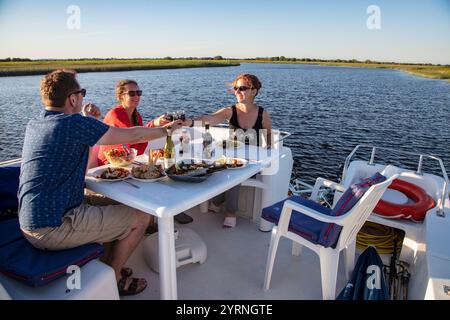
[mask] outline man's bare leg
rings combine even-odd
[[[140,211],[136,210],[136,219],[129,235],[124,239],[115,241],[112,250],[112,254],[111,258],[110,265],[115,271],[117,281],[121,280],[121,270],[124,265],[141,240],[150,221],[150,215]]]
[[[108,265],[111,265],[112,254],[113,252],[115,241],[113,241],[111,242],[103,243],[104,251],[104,253],[99,260]]]

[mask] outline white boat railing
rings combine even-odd
[[[448,197],[449,188],[449,179],[442,160],[438,157],[430,155],[423,154],[404,151],[389,148],[381,147],[377,147],[369,145],[357,145],[345,160],[342,177],[342,181],[344,180],[351,160],[356,153],[360,148],[372,148],[370,159],[368,163],[370,165],[374,165],[376,150],[384,150],[392,152],[397,153],[414,156],[418,156],[419,158],[417,169],[415,173],[418,175],[422,175],[423,158],[427,158],[438,161],[442,172],[442,176],[444,180],[444,183],[441,200],[437,212],[437,216],[445,217],[445,213],[444,208],[446,197]]]
[[[8,166],[13,164],[17,164],[21,162],[21,158],[15,158],[17,159],[8,160],[0,162],[0,166]]]
[[[314,186],[307,183],[298,178],[296,178],[294,173],[294,177],[291,181],[289,185],[289,191],[294,195],[301,196],[305,198],[309,198],[312,193]],[[321,204],[327,206],[331,208],[332,204],[331,198],[332,199],[333,192],[327,188],[321,188],[318,192],[316,201]]]

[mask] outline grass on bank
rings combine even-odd
[[[348,67],[371,68],[381,68],[401,70],[410,74],[423,77],[435,79],[445,79],[450,82],[450,65],[408,64],[387,63],[367,62],[345,62],[323,61],[318,60],[312,61],[305,61],[301,60],[293,61],[282,61],[260,60],[256,59],[254,60],[245,60],[245,62],[271,63],[286,64],[303,64],[322,65],[329,66]]]
[[[383,68],[401,70],[410,74],[423,77],[435,79],[447,79],[450,83],[450,65],[412,64],[375,62],[377,61],[338,60],[298,59],[279,57],[248,59],[224,59],[220,56],[213,58],[185,58],[177,59],[168,57],[167,59],[89,59],[67,60],[36,60],[22,59],[27,61],[0,61],[0,76],[36,75],[45,74],[53,70],[60,68],[66,68],[73,69],[79,72],[127,71],[132,70],[168,69],[177,68],[216,67],[237,66],[242,62],[248,62],[290,64],[308,64],[344,67]]]
[[[240,62],[228,60],[186,60],[182,59],[178,60],[174,59],[131,59],[127,60],[117,59],[95,59],[91,60],[44,60],[22,61],[0,62],[0,76],[40,75],[45,74],[56,69],[63,68],[72,69],[78,72],[93,72],[116,71],[142,70],[161,69],[186,68],[209,67],[216,67],[237,66]]]

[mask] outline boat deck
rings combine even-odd
[[[185,212],[194,217],[194,222],[182,226],[194,230],[205,242],[207,246],[207,259],[203,264],[195,263],[181,266],[177,269],[178,299],[183,300],[223,300],[306,299],[322,299],[319,260],[315,253],[304,247],[301,256],[291,256],[291,241],[282,237],[278,250],[274,268],[270,291],[264,292],[263,287],[266,259],[270,241],[270,232],[265,233],[258,230],[258,225],[247,219],[238,216],[238,222],[236,227],[232,229],[222,229],[223,213],[201,213],[197,206]],[[135,296],[123,297],[123,299],[160,299],[159,276],[148,267],[144,258],[144,247],[141,242],[126,265],[133,268],[135,276],[145,277],[149,284],[145,291]],[[337,295],[346,284],[343,269],[343,261],[341,256],[337,285]]]

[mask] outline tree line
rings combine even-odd
[[[31,59],[27,58],[13,58],[7,57],[9,58],[1,59],[0,58],[0,62],[17,62],[32,61]]]
[[[29,58],[23,58],[9,57],[4,59],[0,59],[0,62],[20,62],[43,61],[79,61],[100,60],[104,61],[115,60],[187,60],[213,60],[217,61],[222,60],[249,61],[276,62],[303,62],[312,63],[316,62],[321,63],[347,63],[370,64],[378,64],[419,65],[433,66],[435,64],[427,63],[409,63],[387,62],[383,62],[367,59],[363,61],[355,59],[326,59],[304,58],[292,58],[283,56],[261,57],[240,59],[232,58],[225,58],[219,55],[212,57],[175,57],[167,56],[163,58],[116,58],[112,57],[108,58],[85,58],[63,59],[39,59],[33,60]],[[450,66],[450,65],[446,65],[436,64],[436,66]]]

